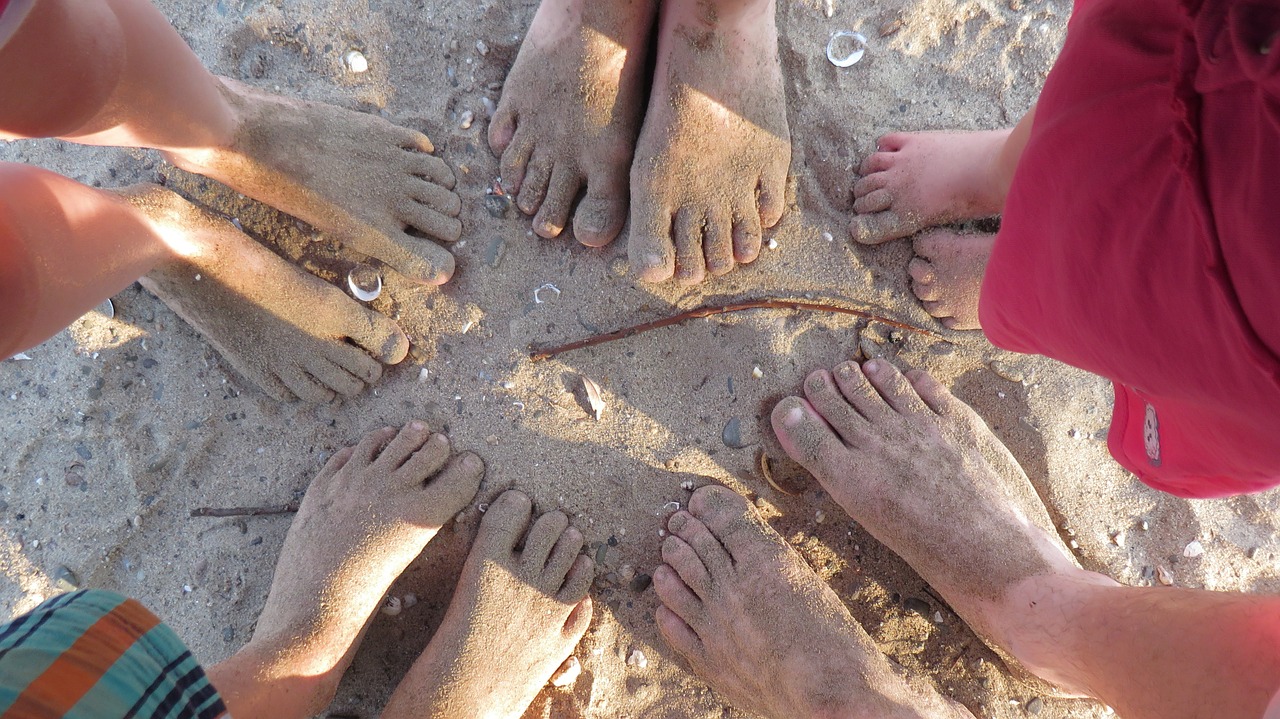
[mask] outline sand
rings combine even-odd
[[[978,409],[1021,461],[1082,564],[1127,582],[1150,585],[1159,566],[1180,586],[1249,591],[1280,591],[1279,494],[1190,503],[1144,488],[1108,457],[1103,439],[1111,410],[1107,383],[1051,361],[1000,353],[975,333],[948,334],[949,344],[845,316],[765,310],[696,321],[536,363],[528,361],[529,345],[564,342],[662,317],[704,303],[775,297],[841,300],[919,326],[938,329],[913,300],[906,282],[907,242],[855,248],[846,241],[853,169],[879,134],[896,129],[986,129],[1011,124],[1029,107],[1065,34],[1066,2],[837,1],[829,20],[820,7],[784,2],[778,14],[794,150],[789,210],[759,262],[699,288],[636,286],[626,273],[624,241],[599,250],[534,237],[518,211],[492,218],[483,199],[498,169],[486,146],[484,96],[494,98],[537,3],[277,0],[273,2],[162,0],[158,4],[209,67],[267,89],[372,112],[426,131],[458,174],[465,226],[455,281],[437,291],[391,282],[374,307],[399,318],[416,345],[410,359],[362,397],[325,406],[277,405],[236,375],[192,329],[136,285],[117,295],[113,320],[93,312],[22,360],[0,363],[0,600],[6,618],[53,594],[62,567],[82,584],[139,597],[184,636],[203,662],[217,662],[249,639],[289,518],[210,519],[189,517],[191,508],[284,504],[299,495],[329,454],[371,429],[421,416],[485,458],[490,469],[477,503],[513,485],[573,516],[600,563],[594,624],[577,651],[585,672],[571,690],[545,690],[530,717],[740,717],[688,671],[655,634],[653,590],[633,591],[627,577],[653,570],[665,504],[687,499],[682,483],[721,482],[750,497],[834,588],[892,660],[984,717],[1103,717],[1108,711],[1094,702],[1056,699],[1014,678],[906,565],[855,525],[782,453],[766,422],[774,401],[797,390],[806,372],[855,355],[861,338],[901,366],[927,368]],[[341,716],[373,717],[439,622],[478,519],[474,505],[446,528],[392,591],[420,601],[397,616],[379,616],[331,710]],[[31,162],[98,186],[160,180],[241,221],[245,228],[329,279],[343,268],[339,255],[291,220],[166,166],[151,152],[79,148],[55,140],[0,146],[0,160]],[[872,39],[864,60],[837,70],[823,56],[830,31],[859,29]],[[598,381],[607,404],[598,422],[588,410],[583,376]],[[343,69],[340,56],[354,46],[368,56],[370,70],[358,76]],[[770,489],[758,468],[761,451],[771,457],[774,474],[795,496]],[[726,446],[723,429],[735,419],[742,446]],[[643,670],[623,661],[637,648],[649,659]],[[1193,539],[1205,547],[1202,557],[1183,556]],[[465,110],[480,118],[467,130],[458,126]],[[885,38],[878,31],[897,19],[902,27]]]

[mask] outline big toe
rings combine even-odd
[[[396,365],[408,355],[409,343],[408,337],[394,321],[374,311],[360,306],[361,315],[353,318],[346,330],[347,337],[383,364]]]
[[[661,282],[669,279],[675,274],[676,262],[675,247],[671,238],[671,215],[666,212],[656,212],[653,208],[642,206],[638,208],[633,202],[630,239],[628,246],[628,254],[631,267],[636,276],[647,282]]]
[[[619,233],[626,221],[628,201],[625,193],[614,188],[614,183],[609,183],[602,187],[600,183],[589,179],[587,194],[577,208],[574,218],[574,234],[583,245],[594,247],[602,247],[613,241]]]

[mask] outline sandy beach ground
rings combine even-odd
[[[219,661],[247,641],[269,585],[289,517],[192,518],[192,508],[279,505],[295,500],[329,455],[370,429],[422,417],[486,459],[490,470],[477,504],[514,485],[531,494],[540,509],[563,508],[584,532],[598,567],[595,622],[576,652],[585,672],[570,690],[544,690],[529,717],[741,717],[691,674],[658,637],[652,618],[657,599],[644,580],[659,560],[659,530],[669,502],[685,503],[690,485],[721,482],[751,498],[837,592],[893,661],[983,717],[1104,717],[1110,710],[1089,701],[1059,699],[1014,677],[904,563],[845,517],[810,477],[786,459],[766,423],[774,401],[797,390],[806,372],[869,351],[933,372],[977,409],[1022,462],[1082,564],[1133,584],[1159,584],[1158,572],[1180,587],[1280,592],[1279,494],[1190,503],[1148,490],[1114,464],[1104,448],[1112,395],[1106,382],[1053,362],[1000,352],[975,333],[945,333],[917,306],[905,280],[909,242],[866,248],[846,241],[854,169],[881,133],[899,129],[988,129],[1012,124],[1030,106],[1064,37],[1069,4],[1042,0],[836,0],[829,19],[821,3],[780,2],[779,19],[794,147],[789,210],[759,262],[700,287],[639,286],[627,276],[624,240],[600,250],[536,238],[517,211],[493,217],[483,200],[498,170],[486,144],[486,98],[495,102],[537,2],[344,0],[161,0],[157,4],[213,70],[282,93],[376,113],[426,132],[458,174],[465,226],[455,281],[440,290],[411,288],[393,278],[373,307],[398,318],[416,344],[411,357],[363,397],[324,406],[278,405],[237,375],[200,336],[137,284],[116,296],[114,319],[93,312],[22,360],[0,363],[0,618],[13,617],[59,591],[59,581],[115,590],[141,599],[177,630],[206,664]],[[392,591],[418,600],[396,616],[379,615],[331,710],[337,716],[373,717],[441,619],[480,514],[475,504],[448,525]],[[0,160],[30,162],[101,187],[158,180],[240,221],[247,230],[328,279],[338,277],[347,259],[294,221],[166,165],[152,152],[81,148],[53,140],[0,145]],[[946,342],[839,314],[762,310],[694,321],[533,364],[529,345],[557,344],[667,316],[699,305],[767,298],[835,301],[940,332]],[[828,64],[823,51],[831,31],[857,29],[871,38],[863,61],[843,70]],[[607,405],[597,422],[585,402],[582,377],[599,382]],[[369,72],[353,75],[340,60],[353,47],[368,56]],[[777,482],[794,495],[772,489],[760,471],[763,452]],[[648,659],[645,667],[625,663],[636,649]]]

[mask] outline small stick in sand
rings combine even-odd
[[[219,518],[234,517],[263,516],[296,513],[299,508],[298,502],[285,505],[252,507],[218,508],[206,507],[194,508],[190,510],[190,517],[215,517]]]
[[[571,351],[631,337],[641,333],[681,323],[689,320],[755,309],[779,309],[801,311],[817,311],[851,315],[903,330],[927,336],[945,342],[950,341],[934,332],[882,317],[863,310],[828,303],[778,299],[761,299],[723,305],[705,305],[665,318],[644,323],[612,332],[593,336],[575,342],[548,348],[531,348],[530,359],[537,362]]]

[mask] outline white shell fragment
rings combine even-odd
[[[826,47],[826,54],[829,61],[837,67],[849,67],[860,61],[865,53],[867,40],[861,33],[850,31],[838,31],[833,33]]]
[[[599,421],[605,408],[606,404],[602,397],[601,390],[598,384],[586,376],[582,376],[583,385],[590,407],[594,414],[596,420]]]
[[[1200,541],[1194,540],[1186,545],[1183,552],[1183,556],[1187,558],[1194,558],[1202,556],[1205,551],[1203,546]]]
[[[648,663],[647,658],[641,650],[637,649],[633,649],[633,650],[626,660],[627,665],[641,669],[645,669]]]
[[[460,117],[459,128],[465,130],[470,129],[474,121],[474,114],[472,111],[468,110],[461,113]]]
[[[760,367],[757,366],[753,368],[752,373],[753,378],[757,379],[761,379],[763,376],[763,372]]]
[[[825,17],[829,19],[829,18],[833,17],[834,11],[834,0],[823,0],[823,13]]]
[[[672,501],[667,503],[663,506],[663,510],[668,512],[672,512],[679,511],[681,507],[679,502]]]
[[[408,592],[401,598],[402,607],[405,609],[411,608],[417,604],[419,600],[416,594],[412,592]]]
[[[545,301],[540,297],[540,293],[544,291],[549,291],[554,292],[557,297],[562,293],[554,284],[547,283],[535,289],[533,293],[535,304],[541,304]]]
[[[95,310],[110,320],[115,317],[115,309],[113,301],[110,299],[105,299]]]
[[[570,655],[560,666],[552,676],[549,683],[554,687],[563,688],[573,685],[582,672],[582,667],[580,662],[575,655]]]
[[[384,614],[390,616],[396,616],[400,614],[402,610],[402,601],[399,597],[393,596],[388,596],[384,601],[380,611]]]
[[[355,265],[348,274],[348,287],[352,295],[357,299],[364,302],[369,302],[378,298],[382,292],[383,286],[382,278],[379,272],[373,268],[366,265]]]
[[[369,70],[369,64],[367,58],[358,50],[353,49],[344,54],[342,59],[344,64],[348,70],[354,73],[363,73]]]
[[[19,353],[14,355],[10,359],[13,361],[31,361],[33,357],[31,357],[25,353]]]

